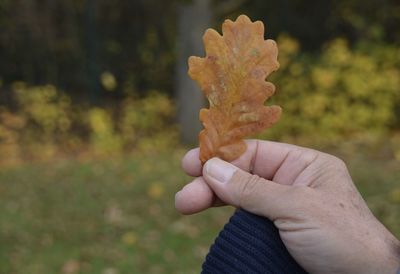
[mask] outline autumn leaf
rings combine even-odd
[[[247,16],[241,14],[236,21],[226,20],[222,26],[222,36],[213,29],[209,29],[204,33],[203,40],[207,57],[203,58],[193,56],[189,58],[189,76],[198,83],[209,102],[209,109],[200,109],[200,119],[205,128],[199,133],[200,149],[200,158],[203,163],[213,157],[219,157],[230,162],[239,157],[246,149],[246,145],[243,139],[251,135],[259,132],[271,126],[279,119],[282,109],[278,106],[264,106],[264,102],[275,92],[274,84],[264,81],[268,75],[279,68],[279,64],[277,60],[278,50],[274,40],[264,40],[264,26],[261,21],[251,22]]]

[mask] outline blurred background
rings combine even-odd
[[[201,36],[208,26],[219,30],[224,18],[234,19],[243,13],[266,24],[266,37],[278,41],[280,69],[269,78],[277,87],[277,93],[268,103],[280,104],[284,111],[281,122],[257,137],[312,147],[337,155],[346,161],[355,182],[375,214],[396,236],[400,238],[400,2],[396,0],[308,0],[282,0],[278,1],[248,0],[211,1],[207,0],[134,0],[130,1],[80,0],[0,0],[0,273],[92,273],[111,274],[134,273],[198,273],[210,245],[232,212],[229,208],[213,209],[195,216],[181,217],[174,209],[173,194],[191,179],[180,170],[180,159],[189,147],[196,146],[199,128],[198,109],[206,104],[201,93],[187,75],[187,58],[191,55],[204,56]]]

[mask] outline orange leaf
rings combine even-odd
[[[203,163],[213,157],[219,157],[230,162],[239,157],[246,149],[246,145],[243,139],[271,126],[279,119],[282,109],[278,106],[264,106],[264,102],[274,93],[275,89],[273,84],[264,80],[272,72],[278,69],[279,65],[277,60],[278,50],[274,40],[264,40],[264,26],[261,21],[251,22],[247,16],[241,14],[236,21],[226,20],[222,26],[222,36],[213,29],[208,29],[203,37],[206,54],[205,58],[190,56],[189,61],[189,74],[192,79],[198,82],[210,105],[209,109],[200,109],[200,118],[205,128],[199,133],[200,147],[200,159]]]

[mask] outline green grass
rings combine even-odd
[[[209,246],[232,212],[230,208],[213,209],[195,216],[181,216],[174,210],[174,194],[190,179],[180,170],[180,160],[183,150],[169,154],[155,155],[140,155],[87,162],[68,160],[60,161],[49,164],[26,164],[15,168],[3,169],[0,173],[0,272],[9,274],[84,273],[118,274],[127,273],[199,273],[200,267]],[[373,210],[382,221],[399,237],[400,233],[400,184],[400,170],[398,162],[360,157],[356,159],[348,159],[353,177]]]

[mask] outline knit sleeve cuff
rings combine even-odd
[[[280,238],[278,230],[270,220],[260,217],[240,209],[239,208],[234,214],[219,234],[211,248],[202,266],[202,273],[222,274],[243,273],[283,273],[300,274],[307,273],[291,256]]]

